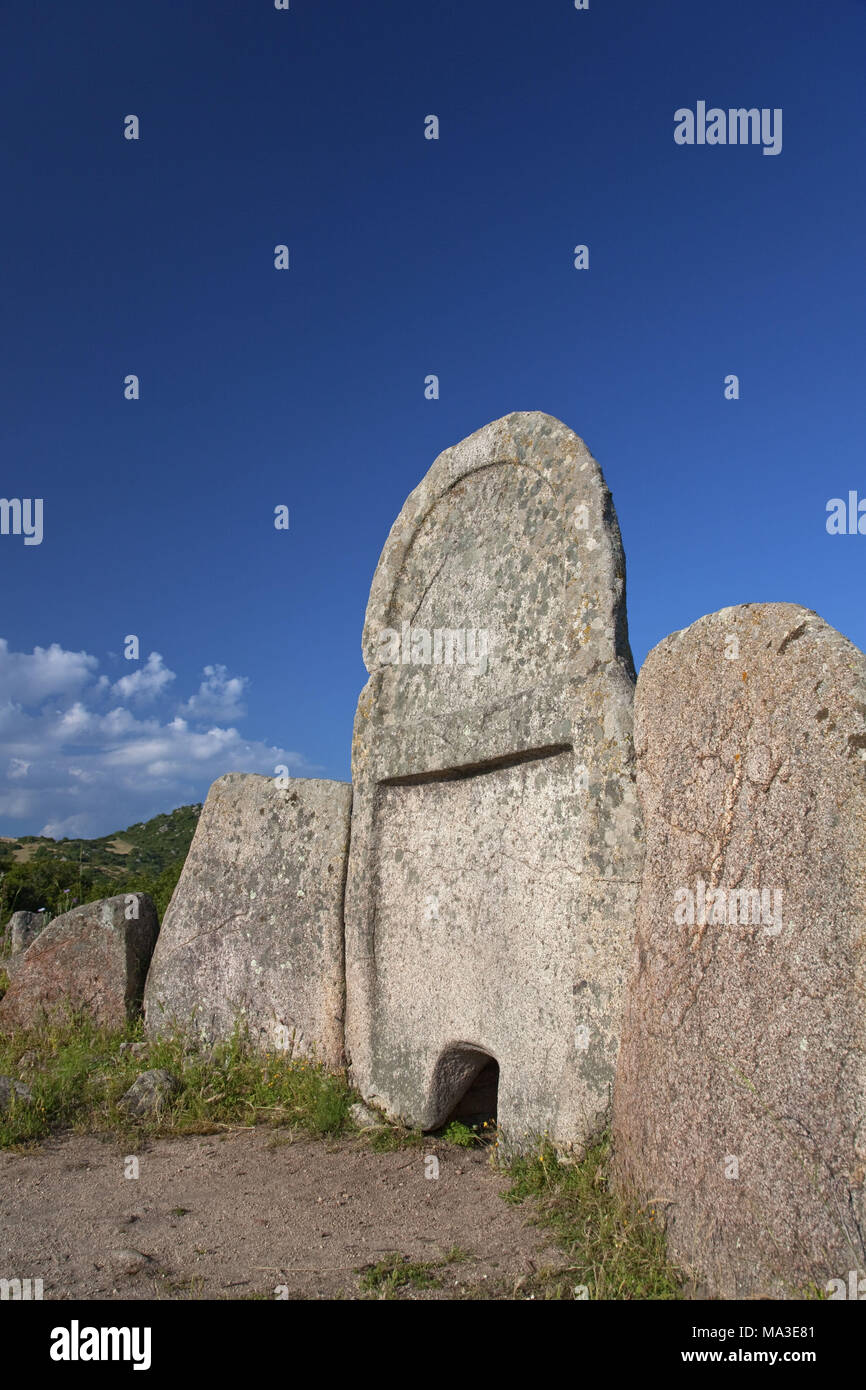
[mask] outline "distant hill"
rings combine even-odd
[[[143,869],[158,874],[179,857],[186,857],[202,808],[200,803],[183,807],[96,839],[53,839],[41,836],[0,837],[0,865],[4,858],[20,863],[42,860],[61,860],[84,864],[108,874],[126,875],[131,870]]]
[[[162,916],[189,849],[202,808],[200,803],[185,806],[97,839],[53,839],[41,836],[0,837],[0,927],[17,908],[33,910],[45,909],[51,917],[80,902],[130,891],[148,892],[155,900]]]

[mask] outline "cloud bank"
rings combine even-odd
[[[292,775],[313,775],[317,772],[300,753],[243,738],[235,726],[247,713],[243,698],[250,682],[217,664],[205,666],[199,687],[185,699],[170,697],[176,677],[157,651],[113,683],[99,671],[100,659],[87,653],[66,651],[57,644],[24,653],[9,651],[8,642],[0,637],[0,834],[37,833],[54,837],[103,835],[182,804],[202,801],[211,782],[227,771],[257,772],[273,776],[278,765],[287,767]]]

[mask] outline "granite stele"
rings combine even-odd
[[[442,453],[403,507],[379,559],[367,611],[362,650],[370,678],[360,697],[354,731],[352,766],[354,793],[346,908],[347,1049],[354,1081],[367,1101],[415,1126],[431,1130],[448,1120],[473,1087],[498,1085],[498,1120],[505,1143],[517,1146],[542,1133],[561,1146],[578,1148],[605,1122],[617,1052],[624,972],[630,959],[642,840],[634,783],[632,729],[634,675],[627,634],[623,551],[611,497],[596,461],[576,434],[546,413],[509,414]]]
[[[846,1289],[849,1274],[866,1266],[866,656],[815,614],[794,604],[758,603],[723,609],[666,638],[648,655],[637,684],[635,732],[639,792],[647,829],[647,849],[616,1085],[613,1129],[617,1167],[623,1184],[654,1203],[667,1228],[670,1253],[713,1298],[793,1297],[833,1280]]]

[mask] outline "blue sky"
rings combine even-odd
[[[230,769],[348,778],[353,707],[365,678],[359,643],[370,580],[386,535],[404,500],[441,450],[510,410],[541,409],[564,419],[593,449],[614,494],[627,555],[630,629],[636,663],[665,635],[724,605],[757,600],[799,601],[866,647],[862,578],[866,536],[828,536],[826,502],[866,488],[863,460],[864,296],[863,64],[866,12],[863,1],[733,0],[723,6],[595,0],[581,13],[568,1],[293,0],[287,13],[262,0],[194,5],[185,0],[97,3],[15,8],[5,17],[0,98],[4,126],[0,497],[45,499],[42,545],[0,534],[0,833],[101,834],[206,794],[210,780]],[[673,113],[697,105],[783,109],[783,147],[676,145]],[[140,637],[141,661],[123,659],[125,635]],[[590,270],[574,270],[573,246],[590,246]],[[140,400],[123,399],[126,374],[140,376]],[[290,246],[290,270],[274,270],[276,244]],[[140,117],[140,140],[123,139],[126,115]],[[426,115],[440,117],[440,140],[424,140]],[[273,529],[276,505],[289,506],[289,531]],[[724,399],[725,376],[739,376],[740,400]],[[440,376],[440,399],[424,399],[427,374]]]

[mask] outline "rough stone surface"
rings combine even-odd
[[[343,1054],[344,978],[342,915],[352,791],[349,784],[309,779],[288,779],[284,789],[265,776],[230,773],[214,783],[206,800],[184,869],[166,914],[145,992],[146,1029],[153,1034],[175,1027],[194,1030],[210,1041],[230,1036],[237,1022],[245,1023],[254,1042],[263,1048],[316,1057],[329,1065],[339,1065]]]
[[[22,952],[15,954],[10,954],[0,958],[0,967],[5,973],[10,982],[17,972],[25,958],[27,952]]]
[[[181,1082],[167,1069],[151,1069],[140,1074],[118,1102],[118,1106],[124,1110],[131,1116],[140,1118],[152,1116],[160,1112],[180,1090]]]
[[[0,1032],[32,1027],[44,1016],[62,1016],[70,1010],[87,1012],[101,1026],[121,1028],[139,1013],[147,970],[160,927],[151,898],[137,892],[88,903],[50,921],[21,957],[0,1004]]]
[[[359,699],[353,742],[353,816],[347,900],[347,1043],[354,1081],[367,1101],[412,1125],[433,1129],[443,1122],[492,1057],[499,1065],[498,1117],[507,1143],[544,1132],[563,1146],[579,1145],[601,1125],[608,1107],[617,1047],[624,969],[630,953],[642,843],[633,778],[632,724],[633,670],[626,629],[624,559],[610,493],[588,448],[562,423],[542,413],[521,413],[498,420],[440,456],[407,501],[388,538],[372,584],[362,648],[370,678]]]
[[[813,613],[795,605],[756,604],[722,610],[667,638],[649,655],[638,680],[635,729],[639,790],[647,831],[647,848],[614,1106],[616,1161],[621,1181],[666,1209],[671,1253],[717,1297],[780,1295],[866,1267],[866,765],[866,657]],[[765,899],[730,899],[733,889],[766,891]]]
[[[30,1088],[25,1084],[7,1076],[0,1074],[0,1114],[2,1114],[9,1108],[13,1094],[17,1100],[27,1103],[31,1103],[32,1099]]]
[[[382,1127],[385,1122],[380,1114],[361,1102],[358,1102],[349,1107],[349,1115],[354,1124],[363,1129]]]
[[[10,949],[13,956],[24,952],[40,933],[47,922],[46,913],[19,911],[12,914],[7,927],[10,944]]]

